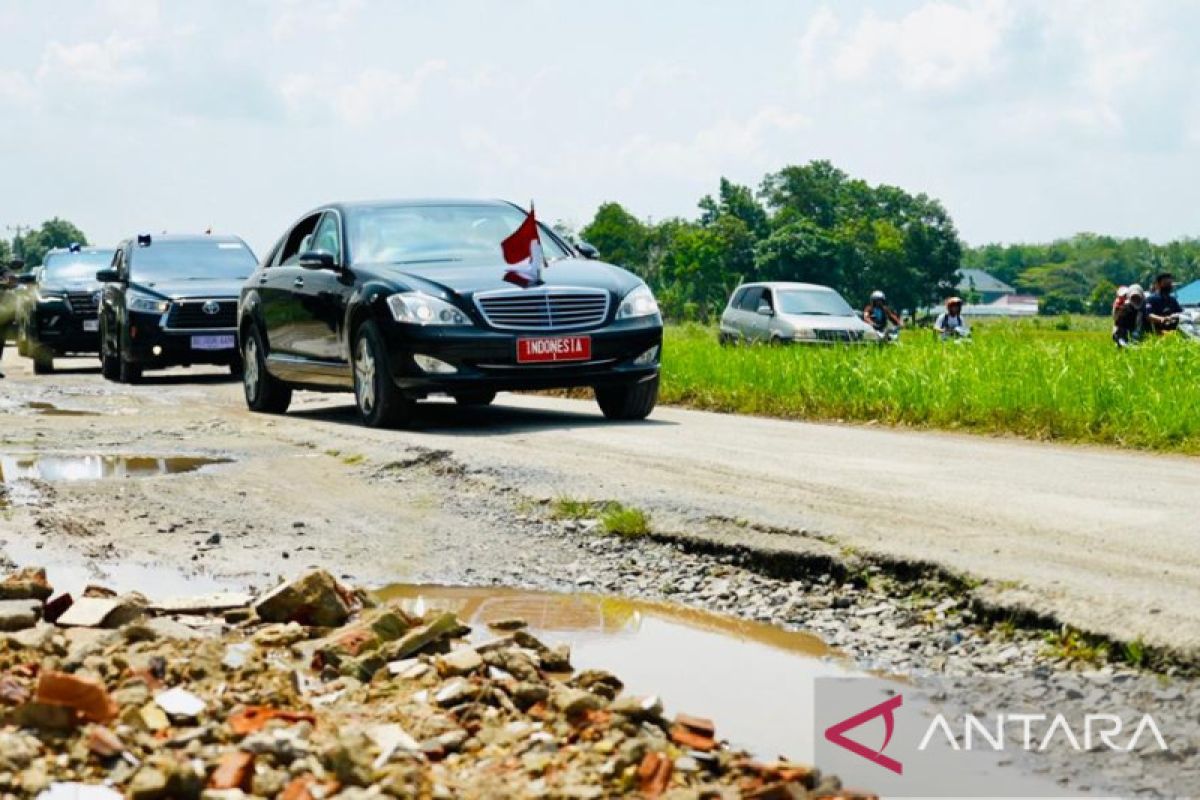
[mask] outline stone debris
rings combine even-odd
[[[519,624],[502,638],[479,642],[453,614],[434,610],[419,616],[398,606],[372,607],[321,570],[313,570],[248,604],[255,612],[227,621],[228,606],[211,598],[153,606],[93,588],[78,601],[88,613],[86,627],[38,622],[0,641],[0,797],[95,800],[180,798],[190,800],[362,798],[567,797],[776,798],[858,797],[810,767],[793,763],[762,764],[720,742],[713,721],[681,713],[668,722],[659,698],[627,696],[620,678],[603,670],[572,670],[568,648],[548,646]],[[121,606],[139,611],[114,630],[109,614]],[[113,604],[103,616],[98,602]]]

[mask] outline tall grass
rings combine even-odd
[[[1172,336],[1119,352],[1102,329],[1043,320],[1014,324],[995,323],[977,327],[974,341],[960,345],[938,342],[928,330],[906,331],[900,345],[885,347],[748,346],[721,348],[713,329],[692,325],[668,328],[665,345],[662,402],[711,410],[793,418],[859,421],[1011,434],[1040,439],[1054,439],[1200,454],[1200,344]]]

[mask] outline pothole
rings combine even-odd
[[[231,459],[193,456],[173,456],[74,454],[0,454],[0,483],[11,484],[20,481],[37,480],[51,482],[63,482],[152,477],[194,472],[213,465],[231,463]]]

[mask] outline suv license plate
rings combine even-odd
[[[523,338],[517,340],[517,363],[533,363],[586,361],[591,359],[591,336],[566,336],[560,337]]]
[[[218,350],[233,349],[235,346],[235,336],[231,334],[227,335],[191,336],[191,347],[195,350]]]
[[[99,323],[98,319],[91,319],[89,320],[83,320],[82,325],[82,330],[85,332],[98,332],[99,328]]]

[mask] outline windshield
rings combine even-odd
[[[842,297],[834,291],[817,290],[787,289],[776,291],[779,312],[785,314],[835,316],[853,316],[854,312]]]
[[[246,279],[256,268],[256,260],[247,246],[239,242],[196,240],[192,241],[165,241],[153,242],[149,247],[136,247],[132,253],[130,277],[138,281]]]
[[[43,263],[42,283],[53,284],[83,282],[95,282],[97,272],[107,268],[112,261],[113,251],[92,251],[73,253],[56,253],[48,254]]]
[[[354,263],[391,263],[415,266],[464,261],[502,262],[501,242],[518,228],[526,216],[520,209],[506,205],[408,205],[359,208],[354,210],[347,221],[350,250]],[[544,226],[540,226],[542,247],[547,260],[565,257],[569,253],[555,242]]]

